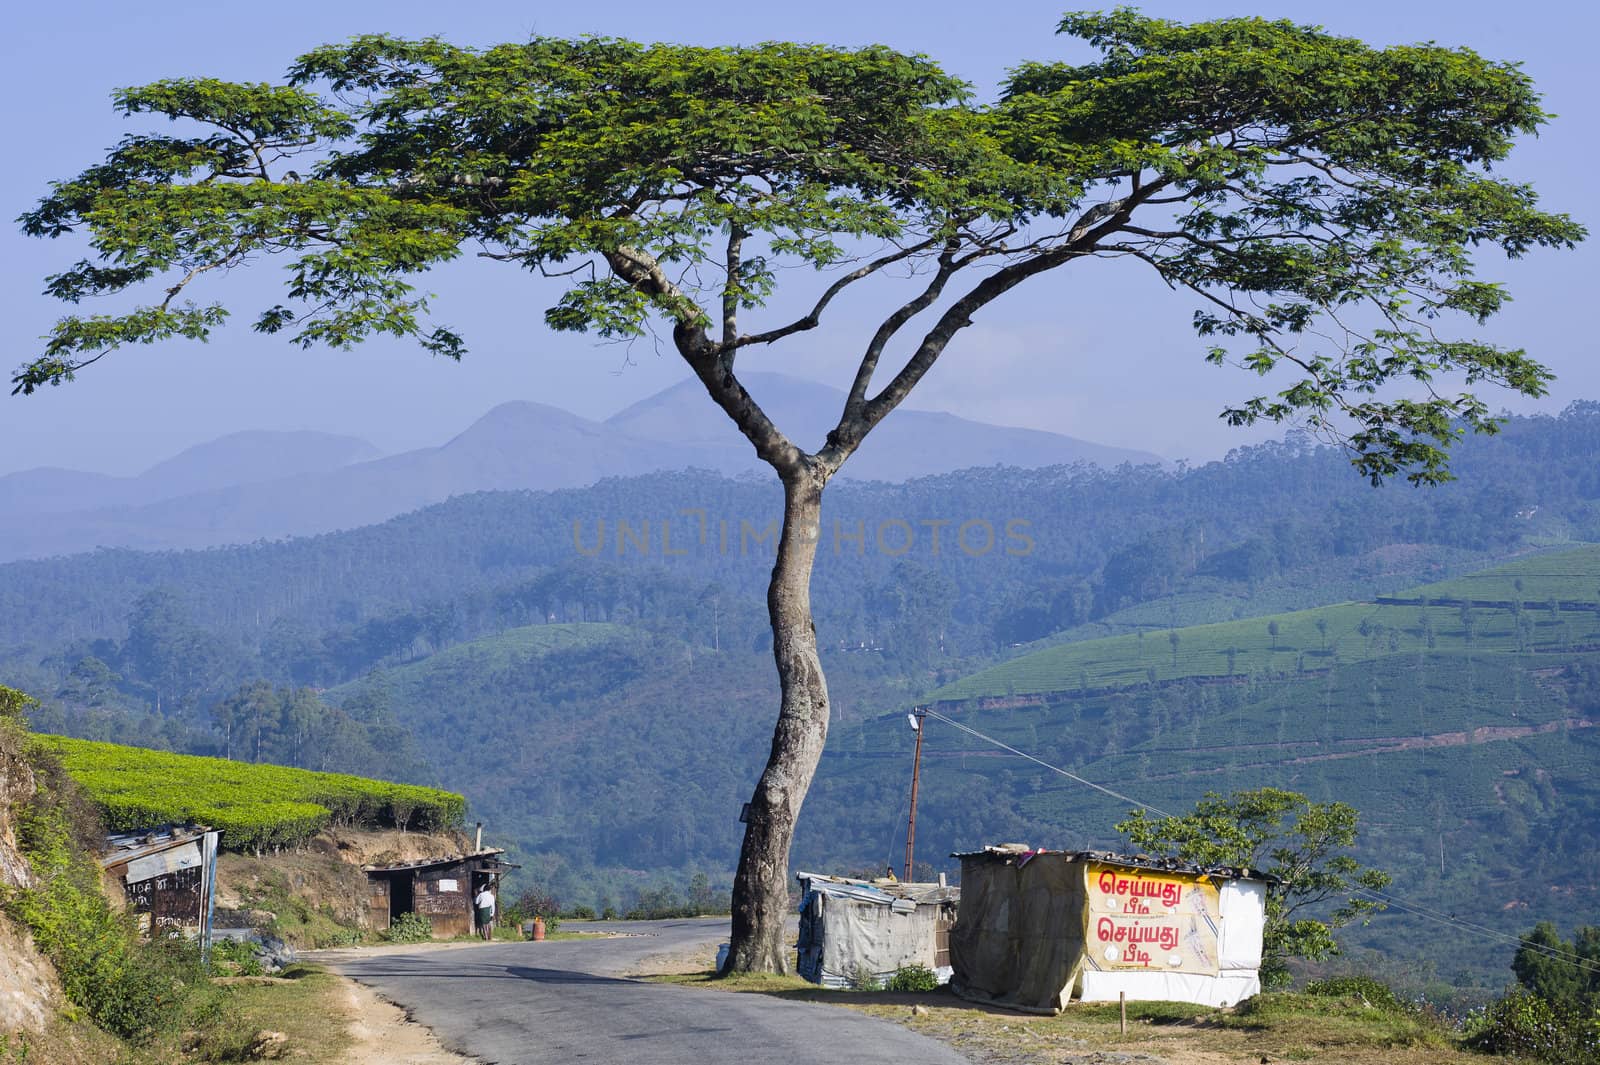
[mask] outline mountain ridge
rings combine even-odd
[[[193,486],[194,490],[117,496],[107,505],[85,505],[85,498],[123,483],[103,475],[77,473],[52,479],[45,470],[22,471],[0,479],[0,562],[111,548],[190,549],[326,533],[372,524],[463,494],[481,491],[585,487],[602,479],[698,467],[726,475],[764,469],[748,443],[690,381],[670,388],[599,422],[529,399],[501,403],[439,446],[350,461],[350,449],[372,445],[331,434],[306,434],[307,442],[326,437],[320,455],[295,452],[296,471],[284,477],[259,477],[261,458],[242,444],[271,433],[240,433],[192,448],[140,475],[161,483]],[[901,410],[880,428],[841,474],[852,479],[898,481],[967,467],[1005,465],[1029,468],[1086,462],[1098,465],[1162,464],[1156,455],[1098,445],[1043,431],[991,426],[941,413]],[[772,374],[751,374],[752,385],[769,397],[780,421],[820,431],[843,402],[843,393],[815,383]],[[230,440],[248,468],[246,480],[226,485],[192,453],[227,452]],[[54,500],[44,506],[26,506],[29,498]]]

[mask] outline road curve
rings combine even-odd
[[[652,922],[606,922],[604,930],[632,934],[623,938],[531,943],[508,943],[410,953],[365,954],[343,951],[325,958],[331,969],[371,987],[431,1030],[448,1049],[495,1065],[545,1065],[549,1063],[590,1062],[611,1065],[729,1065],[816,1060],[893,1065],[970,1065],[968,1060],[946,1046],[897,1025],[839,1007],[641,981],[624,976],[655,955],[682,954],[727,939],[727,921],[688,920]]]

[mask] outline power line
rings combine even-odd
[[[932,710],[925,710],[928,716],[944,722],[969,735],[1007,751],[1076,782],[1137,807],[1165,817],[1177,816],[1166,811],[1114,791],[1013,747]]]
[[[1403,903],[1386,893],[1368,888],[1353,888],[1352,894],[1365,895],[1386,906],[1478,936],[1510,942],[1545,956],[1566,962],[1584,971],[1600,973],[1600,965],[1581,958],[1571,951],[1527,941],[1523,937],[1499,931],[1412,903]],[[1117,792],[1054,765],[928,708],[924,713],[965,733],[1090,788],[1163,817],[1175,817],[1171,813]]]
[[[1502,932],[1415,904],[1400,902],[1386,893],[1366,888],[1357,888],[1351,893],[1366,895],[1382,904],[1440,924],[1485,937],[1516,943],[1521,947],[1542,955],[1566,962],[1586,971],[1600,974],[1600,965],[1578,956],[1572,951],[1544,944],[1534,943],[1520,936]]]

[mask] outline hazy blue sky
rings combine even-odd
[[[854,45],[876,42],[930,54],[986,93],[1016,60],[1067,56],[1073,44],[1051,34],[1060,12],[1076,5],[1023,0],[976,5],[945,2],[612,2],[501,4],[280,0],[249,5],[179,0],[137,5],[90,1],[61,7],[34,3],[13,8],[0,47],[0,73],[8,100],[6,165],[0,172],[0,206],[8,219],[27,209],[52,179],[69,176],[97,158],[127,127],[107,106],[112,88],[185,73],[270,81],[303,49],[358,33],[439,34],[472,44],[587,33],[717,44],[796,38]],[[534,399],[599,418],[686,376],[675,356],[643,343],[625,349],[549,332],[542,325],[543,294],[513,269],[482,264],[437,275],[438,316],[466,333],[473,352],[462,365],[433,359],[405,345],[376,342],[355,353],[299,352],[234,326],[207,347],[185,343],[116,353],[72,384],[27,398],[0,396],[0,473],[45,464],[128,474],[195,442],[243,428],[323,429],[361,435],[389,451],[439,443],[505,399]],[[925,381],[913,405],[1191,458],[1214,458],[1247,438],[1217,421],[1217,411],[1255,384],[1235,371],[1205,367],[1187,321],[1194,305],[1137,269],[1094,261],[1043,279],[989,309]],[[1592,191],[1600,126],[1594,83],[1596,17],[1590,4],[1471,2],[1198,2],[1142,4],[1147,13],[1188,19],[1250,13],[1293,18],[1381,44],[1432,40],[1524,62],[1559,118],[1513,157],[1509,173],[1538,183],[1547,204],[1595,225]],[[1590,326],[1600,254],[1593,244],[1575,253],[1541,254],[1519,263],[1486,260],[1481,274],[1510,282],[1517,301],[1491,331],[1526,346],[1560,374],[1553,395],[1537,407],[1556,411],[1574,398],[1600,398]],[[10,226],[0,238],[0,301],[11,370],[25,360],[60,309],[38,293],[42,276],[76,257],[67,243],[28,240]],[[800,338],[748,360],[768,369],[844,384],[865,314],[827,333]]]

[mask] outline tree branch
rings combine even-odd
[[[937,300],[948,280],[960,267],[971,260],[970,256],[959,262],[954,257],[959,247],[956,238],[951,237],[939,257],[935,275],[921,293],[895,310],[878,328],[866,348],[849,391],[839,424],[840,429],[860,418],[870,382],[886,345],[904,325]],[[830,434],[830,442],[836,435]]]
[[[1002,267],[974,286],[941,315],[908,361],[880,393],[869,401],[858,400],[857,391],[863,398],[878,357],[870,348],[859,369],[845,413],[817,456],[831,476],[874,427],[896,408],[931,368],[957,332],[971,324],[971,315],[1026,279],[1055,268],[1075,258],[1093,254],[1100,239],[1124,226],[1135,209],[1171,182],[1162,178],[1135,189],[1123,198],[1092,206],[1077,218],[1063,243]],[[892,316],[879,331],[887,329],[889,337],[905,323]],[[938,297],[938,289],[908,316],[906,320]],[[942,288],[948,274],[929,285]],[[919,303],[920,296],[895,314]],[[953,269],[972,260],[968,255]]]
[[[730,225],[725,258],[726,275],[722,296],[723,328],[721,346],[730,365],[734,348],[733,343],[737,335],[737,317],[741,294],[739,282],[742,261],[741,256],[743,240],[748,235],[742,226],[735,222]]]
[[[626,245],[606,253],[606,259],[616,274],[639,291],[669,306],[674,325],[673,336],[675,346],[710,395],[752,444],[758,456],[787,480],[809,465],[810,456],[792,443],[774,424],[720,356],[723,348],[711,340],[707,332],[708,317],[663,271],[658,261],[646,252]]]
[[[874,260],[839,278],[828,287],[808,314],[784,326],[757,334],[737,337],[733,343],[736,348],[754,344],[768,344],[795,333],[816,328],[820,323],[821,315],[831,301],[847,286],[895,263],[932,248],[939,243],[938,238],[930,238]]]

